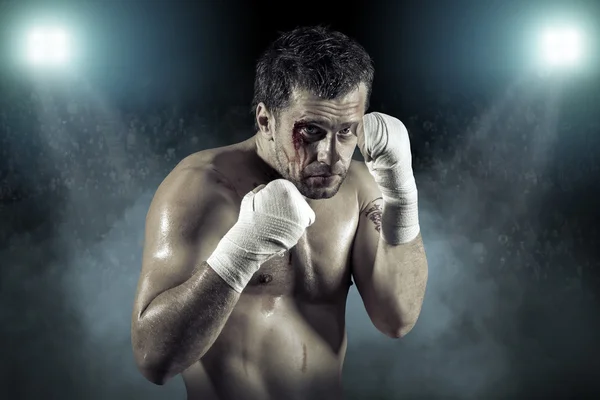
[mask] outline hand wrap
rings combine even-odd
[[[281,254],[295,246],[307,227],[315,221],[315,214],[294,185],[286,180],[280,179],[271,182],[257,192],[252,191],[245,195],[241,203],[238,220],[220,241],[212,255],[208,258],[207,263],[216,273],[236,291],[241,293],[254,274],[264,262],[276,255]]]
[[[393,117],[379,113],[368,113],[363,118],[364,139],[366,156],[365,162],[370,172],[378,185],[383,197],[382,234],[385,241],[391,244],[400,244],[409,242],[417,237],[420,231],[418,212],[418,194],[415,180],[412,169],[412,159],[408,131],[401,121]]]

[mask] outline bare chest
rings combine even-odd
[[[348,204],[344,208],[332,201],[328,204],[324,202],[312,206],[316,216],[315,224],[308,228],[295,247],[281,256],[277,256],[264,263],[251,280],[245,291],[249,294],[253,292],[265,294],[280,295],[292,295],[299,299],[310,302],[326,301],[331,298],[336,297],[342,291],[346,292],[351,283],[350,272],[350,260],[352,245],[358,222],[358,212],[353,209],[354,204]]]

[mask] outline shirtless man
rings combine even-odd
[[[342,399],[341,374],[346,350],[345,309],[348,291],[353,279],[375,327],[390,338],[400,338],[412,329],[419,315],[427,281],[427,263],[418,225],[417,191],[412,171],[408,133],[400,120],[378,113],[366,114],[373,76],[372,60],[360,45],[339,32],[320,27],[299,29],[281,35],[262,56],[256,68],[255,98],[256,135],[243,142],[190,155],[175,167],[159,187],[147,215],[143,264],[132,317],[132,345],[139,370],[150,381],[159,385],[181,373],[190,399],[246,400]],[[351,161],[357,144],[366,162]]]

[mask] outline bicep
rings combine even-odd
[[[373,271],[373,267],[379,241],[381,226],[382,209],[383,205],[382,195],[376,183],[366,167],[364,163],[356,163],[354,166],[354,174],[355,184],[357,188],[357,198],[360,212],[358,225],[353,245],[352,260],[352,270],[353,278],[359,291],[367,286]]]
[[[224,193],[222,187],[200,185],[213,182],[200,182],[196,179],[194,183],[183,185],[172,184],[158,190],[147,216],[142,266],[135,303],[135,311],[139,316],[151,302],[155,298],[160,294],[183,283],[191,277],[196,269],[210,256],[223,236],[237,220],[237,210],[231,197]]]
[[[352,271],[353,277],[359,291],[370,279],[379,241],[381,225],[382,205],[382,199],[380,197],[374,199],[365,206],[360,212],[359,222],[353,245],[352,260]]]

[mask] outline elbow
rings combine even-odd
[[[154,367],[150,367],[142,366],[138,365],[138,369],[142,375],[150,382],[156,385],[163,386],[171,377],[164,371],[166,370]]]
[[[153,384],[161,386],[168,382],[172,377],[176,375],[170,365],[165,361],[161,361],[147,353],[140,353],[135,353],[135,359],[138,370],[142,375],[146,379]]]
[[[133,345],[133,350],[135,362],[138,370],[142,375],[142,376],[155,385],[163,385],[174,375],[169,373],[170,369],[167,364],[168,364],[164,358],[147,350],[149,346],[134,340]],[[135,338],[135,334],[132,336]]]
[[[151,348],[158,348],[158,344],[138,343],[134,342],[133,346],[135,363],[139,372],[150,382],[156,385],[161,386],[168,382],[170,379],[184,371],[189,365],[186,366],[182,363],[176,361],[176,357],[171,353],[164,353],[148,350]]]
[[[381,330],[385,335],[393,339],[399,339],[404,337],[412,330],[416,323],[416,321],[409,323],[405,323],[389,327],[388,326],[385,330]]]
[[[158,361],[145,351],[134,351],[134,356],[137,368],[144,378],[156,385],[163,385],[172,377],[168,372],[169,370],[163,362]]]
[[[422,300],[418,303],[408,304],[406,302],[396,301],[398,302],[388,303],[386,307],[382,307],[378,308],[374,319],[372,318],[375,326],[383,333],[390,338],[397,339],[405,337],[416,325],[422,309]]]
[[[417,319],[416,317],[412,317],[401,318],[403,317],[391,318],[388,316],[382,318],[373,320],[375,327],[382,333],[388,337],[394,339],[399,339],[405,337],[413,328],[416,325]]]

